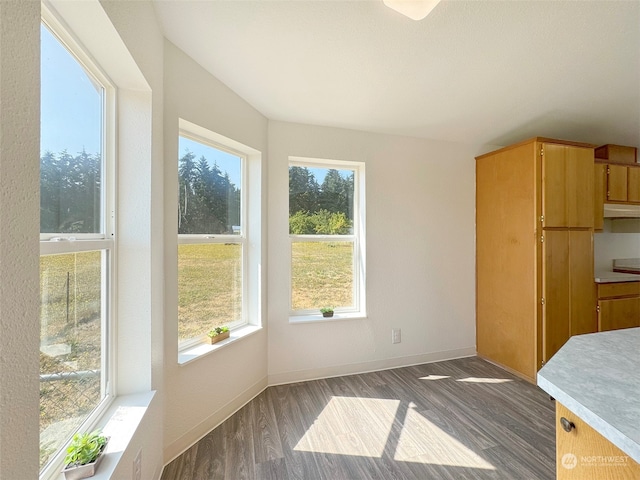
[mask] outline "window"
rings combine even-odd
[[[289,168],[289,228],[291,247],[291,291],[290,306],[291,314],[297,316],[319,315],[320,307],[333,307],[339,316],[365,315],[364,278],[364,163],[356,162],[291,158]]]
[[[40,349],[40,469],[45,472],[73,434],[79,430],[89,430],[112,398],[113,372],[111,368],[112,282],[114,275],[114,252],[113,223],[115,219],[113,187],[113,164],[106,126],[112,113],[114,91],[107,80],[53,18],[46,18],[41,27],[41,111],[40,252],[41,326]]]
[[[245,198],[245,172],[247,160],[245,154],[181,128],[179,139],[178,180],[179,195],[178,230],[178,337],[182,349],[202,340],[207,332],[214,327],[225,325],[236,328],[247,323],[247,310],[244,306],[247,295],[246,269],[247,261]]]

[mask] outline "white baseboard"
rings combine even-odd
[[[416,365],[472,356],[477,355],[475,346],[466,348],[415,355],[402,357],[398,357],[354,364],[340,365],[307,370],[298,370],[269,375],[268,378],[268,385],[270,386],[341,376],[358,374]]]
[[[165,448],[164,454],[165,462],[165,466],[183,453],[244,406],[267,388],[267,378],[265,376],[232,399],[193,428],[181,436]]]

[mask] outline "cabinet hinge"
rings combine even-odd
[[[607,165],[606,174],[610,174],[610,169]]]
[[[544,236],[543,234],[540,238],[540,242],[543,243],[544,243]]]
[[[540,218],[540,222],[543,223],[544,221],[544,215],[541,215]]]
[[[607,191],[607,198],[611,197],[610,196],[610,191]]]
[[[544,156],[544,147],[541,147],[540,152],[540,156]]]
[[[596,308],[596,312],[599,313],[600,313],[600,308],[599,304]]]
[[[545,305],[545,298],[541,298],[540,303],[543,305]]]

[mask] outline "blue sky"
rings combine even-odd
[[[99,153],[101,149],[102,97],[102,88],[94,82],[76,60],[46,27],[42,24],[41,29],[41,148],[41,154],[47,151],[57,154],[66,149],[70,154],[75,155],[85,149],[89,154]],[[197,159],[204,155],[212,166],[215,162],[221,170],[228,173],[231,180],[236,186],[240,186],[241,171],[239,157],[227,153],[199,143],[180,137],[179,144],[179,156],[183,156],[187,149],[196,154]]]
[[[102,95],[79,64],[57,40],[46,27],[41,26],[42,55],[41,60],[41,152],[50,151],[56,154],[65,149],[73,156],[84,149],[89,153],[99,153],[101,148],[101,113]]]
[[[181,136],[179,138],[179,157],[184,156],[187,151],[195,153],[197,162],[203,155],[212,167],[215,162],[218,167],[224,174],[225,170],[229,175],[230,181],[240,188],[241,166],[239,157],[189,139]]]
[[[42,53],[41,64],[41,155],[47,150],[57,154],[66,149],[70,154],[75,155],[84,149],[90,154],[99,153],[101,148],[102,96],[101,88],[91,79],[77,61],[59,42],[43,24],[41,28]],[[197,159],[204,155],[210,165],[217,164],[221,171],[228,173],[231,181],[239,188],[241,174],[239,157],[227,153],[183,137],[179,137],[179,158],[188,150],[194,153]],[[309,168],[320,185],[328,170],[323,168]],[[348,170],[338,170],[345,179],[352,172]]]

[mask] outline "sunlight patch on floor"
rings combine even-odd
[[[474,452],[431,422],[419,412],[413,408],[408,408],[404,423],[395,453],[394,460],[400,461],[458,467],[495,470],[494,466],[487,462]]]
[[[355,397],[344,397],[334,396],[328,403],[294,448],[297,451],[381,458],[387,448],[387,454],[392,454],[395,461],[399,461],[460,467],[495,470],[495,467],[430,421],[410,403],[405,414],[399,400]],[[392,431],[394,421],[403,423],[399,439]]]
[[[450,376],[438,375],[429,375],[427,376],[418,378],[421,380],[439,380],[443,379],[450,378]]]
[[[510,382],[514,381],[510,379],[492,378],[482,378],[472,377],[468,377],[464,379],[459,379],[455,381],[461,382],[474,383],[484,383],[495,384],[502,383]]]
[[[303,451],[344,455],[373,457],[378,458],[382,457],[400,402],[396,400],[353,397],[340,397],[334,396],[294,448],[297,451]]]

